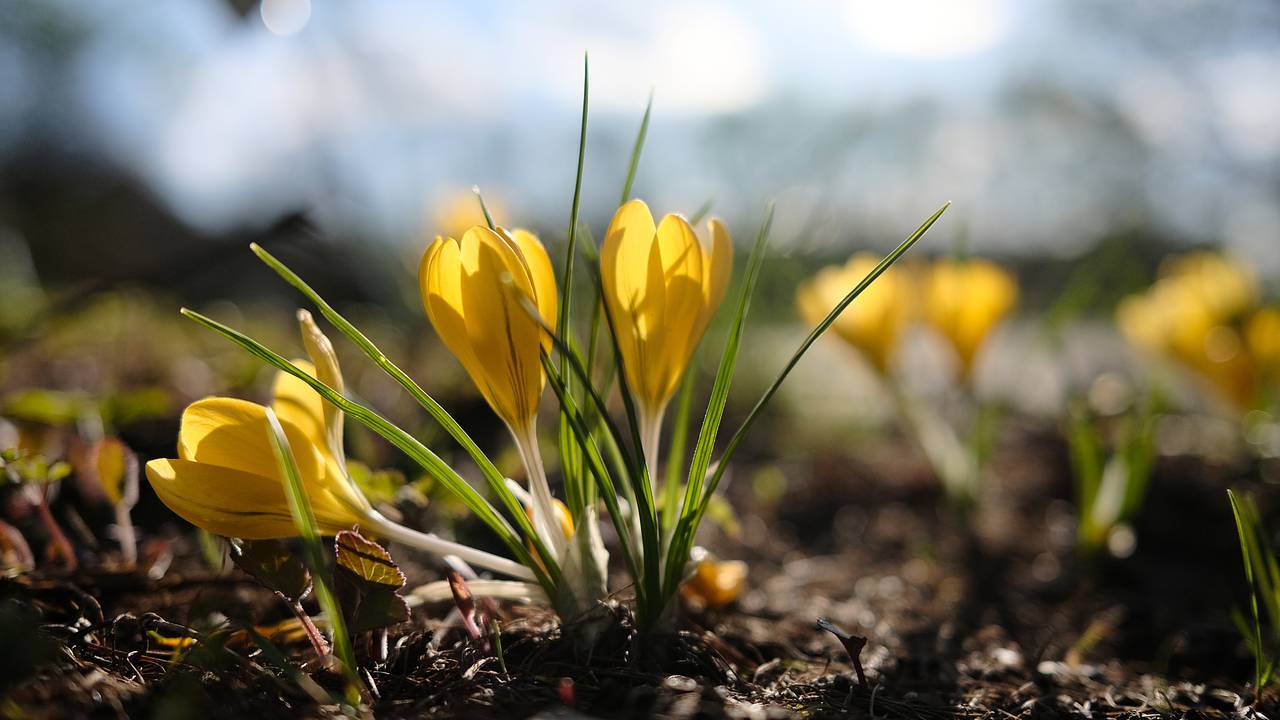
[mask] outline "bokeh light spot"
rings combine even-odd
[[[291,35],[300,31],[309,23],[311,16],[311,0],[263,0],[260,7],[261,16],[264,24],[271,33],[280,36]]]

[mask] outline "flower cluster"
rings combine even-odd
[[[686,376],[700,344],[729,289],[734,261],[733,241],[725,222],[711,217],[700,232],[680,213],[655,218],[644,201],[628,198],[640,148],[637,141],[621,202],[598,247],[577,247],[587,117],[585,91],[577,181],[560,275],[539,238],[527,230],[503,227],[480,202],[484,224],[453,225],[466,213],[450,213],[444,229],[425,249],[418,276],[425,316],[487,403],[508,428],[523,464],[524,484],[508,479],[448,411],[290,269],[257,245],[253,252],[312,302],[322,315],[413,398],[469,457],[487,487],[484,494],[433,449],[346,393],[333,348],[305,310],[299,316],[309,361],[292,361],[218,321],[185,309],[187,315],[280,370],[271,407],[229,398],[211,398],[194,403],[183,415],[177,459],[149,462],[146,473],[161,499],[180,516],[216,534],[243,539],[311,538],[356,527],[376,537],[458,560],[510,579],[475,579],[473,594],[549,602],[583,640],[609,615],[598,610],[612,595],[600,513],[606,513],[628,574],[638,626],[645,630],[668,624],[679,593],[708,608],[728,604],[743,590],[746,565],[716,560],[695,545],[698,528],[744,435],[813,342],[836,321],[836,313],[815,308],[816,327],[714,456],[753,290],[763,265],[773,209],[770,204],[749,256],[695,445],[684,458],[694,394],[684,391],[673,427],[682,429],[663,466],[658,449],[667,409]],[[343,455],[343,419],[354,418],[406,454],[492,531],[511,556],[496,555],[402,526],[379,513],[352,480]],[[881,263],[859,265],[823,286],[823,299],[846,307],[930,229],[946,209],[943,205]],[[559,405],[559,481],[553,489],[538,440],[538,409],[549,384]],[[589,323],[571,313],[578,251],[593,261]],[[958,317],[943,321],[970,344],[970,320]],[[625,418],[609,403],[616,386]],[[443,588],[434,585],[416,595],[435,598]],[[876,314],[878,287],[866,295]],[[889,275],[890,297],[900,292]]]
[[[833,327],[837,335],[860,353],[879,375],[889,376],[894,357],[907,330],[915,324],[923,323],[944,340],[953,351],[960,379],[966,380],[971,377],[979,352],[990,334],[1016,305],[1018,297],[1017,282],[1009,272],[995,263],[983,259],[939,260],[919,270],[891,268],[860,297],[860,303],[843,311]],[[867,253],[857,253],[844,264],[826,267],[797,290],[797,303],[800,313],[807,322],[815,324],[838,303],[844,291],[877,264],[878,258]]]
[[[1256,278],[1249,267],[1226,256],[1209,252],[1198,252],[1166,261],[1156,282],[1144,292],[1123,299],[1117,310],[1117,322],[1123,334],[1140,348],[1171,359],[1194,372],[1236,407],[1247,408],[1276,381],[1280,366],[1280,308],[1264,305]]]

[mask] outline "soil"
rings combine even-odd
[[[948,509],[925,465],[900,441],[767,464],[785,473],[785,500],[763,498],[747,481],[733,483],[728,490],[741,529],[735,534],[709,526],[702,539],[721,556],[749,562],[749,588],[733,605],[713,612],[684,607],[676,634],[641,639],[633,632],[623,596],[611,609],[617,621],[590,652],[571,647],[546,611],[526,606],[501,606],[501,654],[474,642],[448,617],[451,605],[424,606],[387,634],[385,659],[377,636],[360,639],[357,649],[377,717],[735,717],[1220,717],[1276,713],[1273,695],[1253,705],[1251,661],[1230,618],[1246,591],[1225,489],[1248,471],[1182,456],[1161,458],[1144,511],[1135,523],[1136,548],[1127,558],[1078,556],[1065,451],[1052,428],[1021,427],[1008,431],[975,511],[967,517]],[[325,692],[295,677],[297,665],[331,690],[342,682],[320,666],[306,640],[279,644],[289,661],[282,664],[242,635],[215,634],[176,656],[159,638],[180,636],[215,608],[228,622],[266,624],[287,618],[285,605],[241,572],[209,573],[191,535],[172,537],[173,564],[160,578],[92,569],[67,575],[38,573],[0,581],[7,675],[5,714],[30,717],[321,717],[341,714]],[[859,656],[865,685],[836,635],[816,627],[819,617],[867,641]],[[435,578],[432,568],[408,568],[412,584]],[[745,477],[766,458],[742,458],[736,470]]]

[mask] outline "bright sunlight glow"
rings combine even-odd
[[[1005,0],[853,0],[847,6],[845,18],[849,30],[863,50],[876,54],[912,59],[934,60],[975,54],[991,48],[1002,40],[1009,27],[1009,10]]]

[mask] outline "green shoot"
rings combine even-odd
[[[1240,613],[1235,614],[1236,624],[1255,659],[1255,701],[1274,680],[1277,659],[1280,649],[1280,567],[1268,536],[1262,525],[1259,512],[1252,496],[1228,490],[1228,496],[1233,512],[1247,581],[1250,593],[1248,619]]]
[[[630,199],[632,189],[640,158],[646,138],[653,104],[653,92],[649,96],[639,129],[633,147],[619,205],[625,204]]]
[[[345,628],[341,611],[327,578],[328,567],[316,519],[287,437],[273,410],[267,408],[266,415],[269,426],[268,437],[284,482],[285,495],[303,545],[306,562],[310,570],[317,599],[328,621],[334,654],[341,661],[343,674],[347,677],[351,692],[359,693],[362,684],[356,674],[357,666],[350,638]],[[349,697],[352,702],[359,702],[355,698]]]
[[[1108,543],[1117,529],[1130,522],[1142,508],[1155,459],[1155,428],[1158,417],[1155,400],[1148,400],[1141,403],[1119,420],[1114,436],[1115,448],[1108,454],[1099,421],[1080,402],[1071,408],[1068,420],[1067,437],[1078,515],[1077,544],[1082,555],[1090,557]]]

